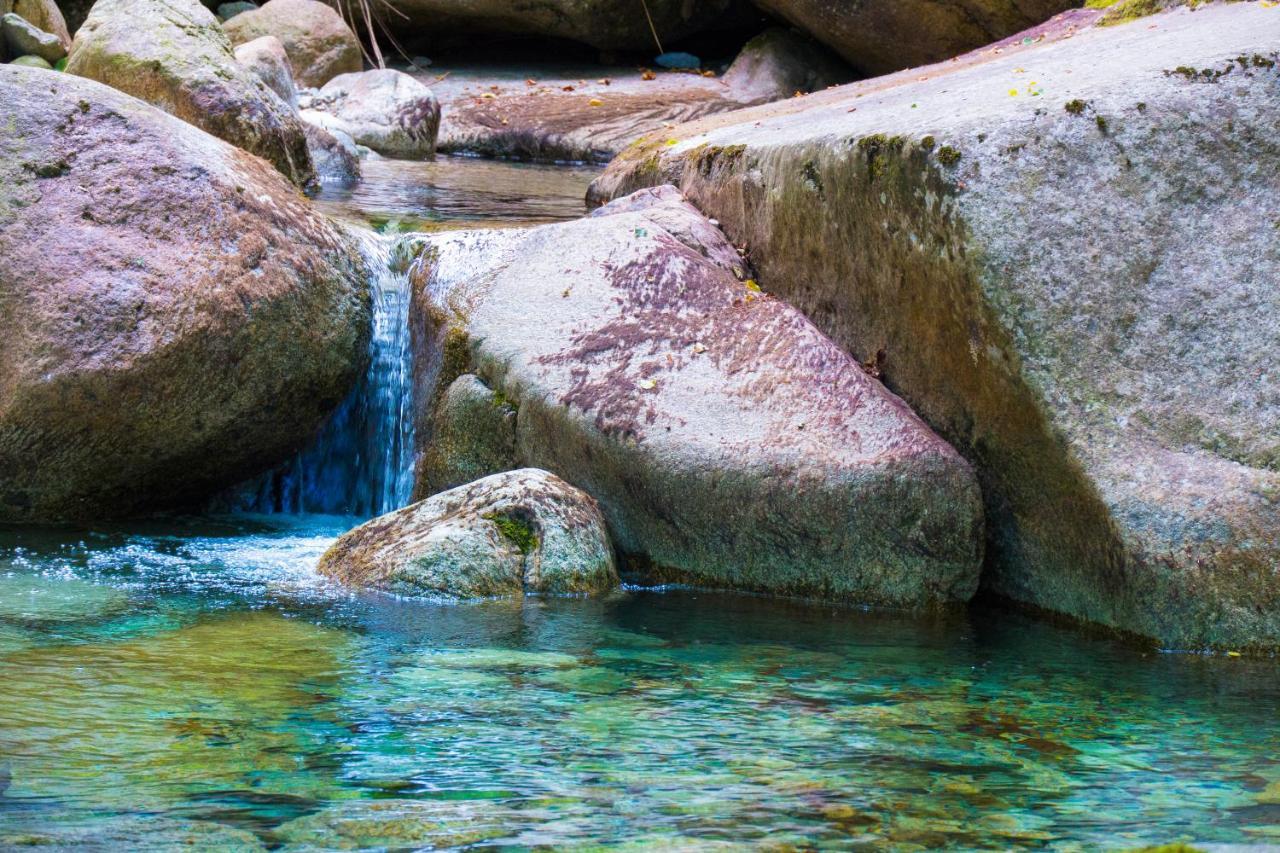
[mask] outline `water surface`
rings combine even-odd
[[[348,518],[277,517],[195,520],[128,530],[0,533],[0,849],[25,841],[75,845],[114,837],[134,849],[165,848],[190,837],[217,848],[334,849],[437,846],[752,845],[1095,849],[1185,838],[1236,843],[1280,840],[1280,675],[1274,662],[1151,653],[996,610],[933,620],[689,590],[626,590],[606,600],[546,599],[461,605],[355,596],[325,584],[312,567]]]

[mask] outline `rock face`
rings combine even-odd
[[[67,55],[65,44],[56,35],[42,30],[16,13],[8,13],[0,17],[0,35],[10,56],[18,57],[27,56],[36,56],[51,64],[56,63]]]
[[[386,16],[390,24],[408,32],[426,32],[431,35],[479,33],[510,34],[530,37],[568,39],[584,43],[602,50],[654,50],[656,45],[649,22],[666,43],[718,25],[753,22],[760,17],[733,0],[648,0],[643,4],[629,0],[543,0],[535,3],[506,0],[389,0],[394,12]]]
[[[306,136],[318,179],[321,184],[350,185],[360,181],[362,172],[354,141],[340,131],[333,131],[309,122],[304,122]]]
[[[798,91],[812,91],[853,79],[853,72],[822,46],[794,33],[773,29],[750,41],[722,79],[708,78],[695,74],[662,72],[646,74],[634,67],[480,68],[432,68],[428,79],[444,107],[439,140],[440,150],[528,160],[606,162],[639,137],[671,124],[793,96]]]
[[[466,439],[497,457],[511,438],[508,417],[474,417],[485,393],[468,380],[460,390],[453,378],[471,372],[497,393],[496,402],[516,408],[513,463],[550,470],[599,499],[618,547],[682,578],[720,586],[829,597],[878,604],[917,606],[967,600],[976,588],[981,552],[981,509],[976,484],[967,464],[893,396],[793,309],[744,283],[744,262],[719,231],[669,189],[637,195],[584,220],[523,231],[475,232],[432,236],[412,271],[421,373],[416,400],[431,401],[431,386],[448,389],[441,400],[427,403],[418,434],[427,447],[442,435],[446,452],[425,458],[438,482],[449,480],[453,464],[485,465],[451,437],[492,428],[490,436]]]
[[[499,395],[473,374],[463,374],[451,383],[440,398],[433,418],[434,430],[430,443],[424,448],[419,470],[422,493],[434,494],[492,474],[518,467],[516,439],[516,407]]]
[[[484,478],[374,519],[343,536],[320,560],[319,572],[348,584],[408,595],[436,595],[463,598],[519,595],[525,592],[552,594],[602,593],[618,584],[612,549],[599,508],[591,497],[544,470],[522,469]]]
[[[868,75],[881,74],[946,59],[1011,35],[1080,4],[1074,0],[755,0],[758,6],[804,30],[842,55],[856,70]]]
[[[358,143],[386,156],[408,159],[425,159],[434,155],[440,119],[440,107],[431,91],[409,75],[389,68],[341,75],[328,82],[313,99],[305,117],[331,130],[342,130]],[[329,118],[320,118],[313,113],[325,113]]]
[[[77,32],[67,66],[68,73],[102,82],[150,103],[222,139],[268,160],[299,186],[306,186],[315,178],[301,122],[287,104],[237,61],[215,17],[195,0],[98,0],[85,24]]]
[[[318,88],[339,74],[358,72],[362,67],[362,53],[356,36],[333,8],[317,0],[271,0],[259,9],[243,12],[225,22],[224,28],[232,43],[238,45],[269,35],[277,36],[283,44],[290,60],[296,81],[306,87]]]
[[[282,43],[275,36],[264,36],[238,46],[234,50],[234,58],[278,95],[285,103],[294,108],[298,106],[298,95],[290,63]]]
[[[127,95],[82,78],[0,66],[0,99],[19,120],[0,129],[0,521],[85,520],[125,516],[197,500],[283,459],[305,442],[365,369],[369,322],[364,265],[348,241],[269,165]]]
[[[885,381],[974,463],[983,481],[989,531],[987,587],[1005,596],[1182,647],[1280,647],[1280,336],[1269,319],[1280,315],[1280,257],[1273,213],[1280,205],[1279,71],[1280,16],[1257,3],[1238,3],[1170,13],[1119,26],[1060,28],[1028,47],[1017,38],[1006,49],[676,129],[673,144],[628,152],[593,186],[593,198],[611,198],[648,184],[673,180],[758,263],[761,285],[789,299],[859,358],[882,357]]]

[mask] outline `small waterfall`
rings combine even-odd
[[[412,355],[408,317],[411,291],[406,273],[397,273],[392,262],[394,239],[362,230],[357,233],[371,274],[372,327],[369,368],[364,378],[329,420],[312,445],[261,482],[252,504],[260,512],[319,513],[372,517],[407,505],[412,494],[414,441],[411,405]]]

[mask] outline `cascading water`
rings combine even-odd
[[[407,274],[396,271],[392,259],[394,240],[363,229],[355,229],[370,272],[372,315],[369,369],[358,385],[323,428],[314,443],[283,468],[264,479],[253,502],[255,510],[265,512],[318,513],[371,517],[407,505],[412,494],[414,438],[411,408],[412,356],[408,318],[410,290]]]

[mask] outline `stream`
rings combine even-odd
[[[315,562],[336,537],[365,518],[408,501],[403,280],[390,275],[372,288],[377,301],[372,372],[312,448],[282,470],[245,513],[74,529],[0,529],[0,851],[31,844],[76,849],[253,849],[727,847],[1120,849],[1185,840],[1231,844],[1280,843],[1280,661],[1154,652],[989,604],[962,613],[923,617],[685,589],[626,589],[601,600],[543,598],[466,604],[405,600],[338,589],[314,573]],[[355,190],[327,189],[319,201],[332,215],[385,234],[460,227],[528,225],[577,217],[592,170],[442,158],[430,164],[372,160]],[[387,246],[369,234],[372,257]]]

